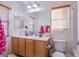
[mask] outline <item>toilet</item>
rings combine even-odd
[[[64,53],[66,44],[66,40],[56,39],[54,39],[54,46],[56,51],[52,54],[52,57],[66,57]]]

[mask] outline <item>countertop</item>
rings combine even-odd
[[[20,35],[12,35],[12,37],[15,37],[24,38],[36,40],[48,41],[49,38],[50,40],[50,36],[48,37],[44,36],[42,37],[36,36],[32,35],[34,36],[30,36]]]

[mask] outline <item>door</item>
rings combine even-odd
[[[26,39],[26,56],[31,57],[35,56],[34,55],[34,40],[28,39]]]
[[[19,38],[18,43],[18,54],[22,56],[25,56],[25,39],[21,38]]]
[[[48,54],[48,49],[46,47],[46,42],[44,41],[35,40],[35,56],[38,57],[43,57],[48,56],[49,52]]]
[[[16,54],[18,53],[18,38],[16,37],[12,37],[12,52]]]

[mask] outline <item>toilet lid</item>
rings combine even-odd
[[[64,53],[56,51],[57,52],[53,53],[53,57],[65,57]]]

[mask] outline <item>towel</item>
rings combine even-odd
[[[50,32],[50,26],[48,24],[46,27],[46,31],[45,29],[46,33]]]
[[[3,25],[2,26],[1,16],[0,18],[0,55],[4,53],[6,50],[6,38]]]
[[[41,24],[40,33],[43,34],[44,34],[44,28]]]

